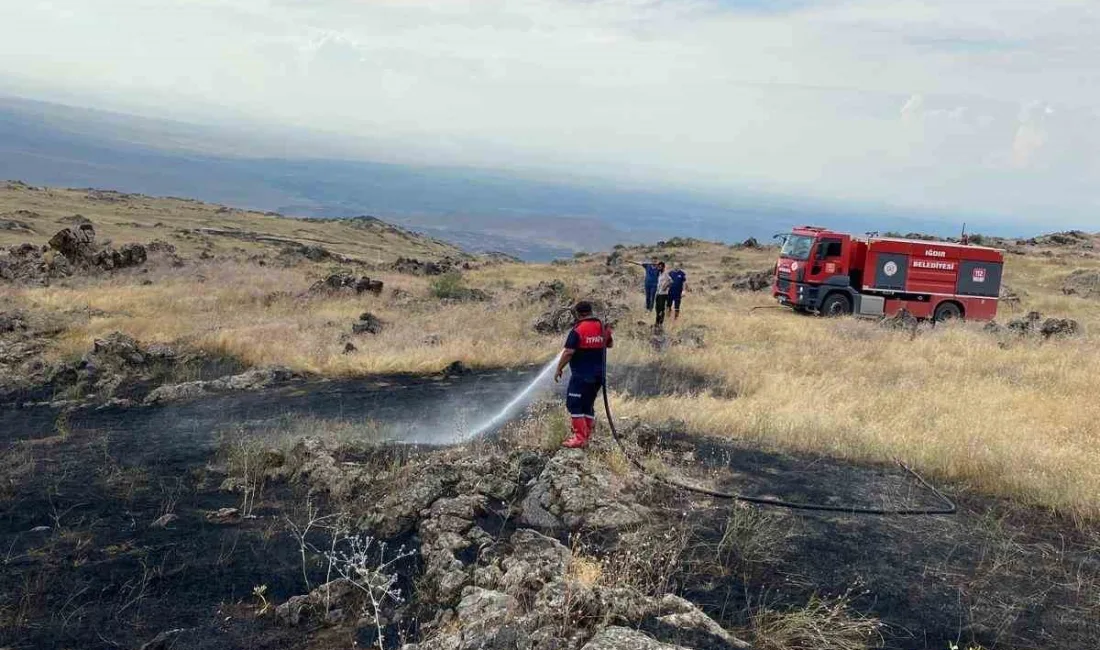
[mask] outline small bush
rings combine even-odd
[[[464,279],[460,273],[456,271],[450,271],[436,278],[431,284],[431,294],[438,299],[461,299],[464,295],[466,290]]]

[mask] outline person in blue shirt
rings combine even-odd
[[[668,296],[668,306],[673,315],[673,321],[679,318],[682,297],[686,284],[686,273],[679,267],[668,273],[671,281]]]
[[[664,269],[664,263],[659,261],[656,257],[649,263],[640,263],[632,261],[627,262],[642,267],[645,272],[645,287],[646,310],[651,312],[654,308],[659,278]]]

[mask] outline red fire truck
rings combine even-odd
[[[918,318],[941,320],[956,318],[991,321],[996,315],[1002,275],[1004,254],[1002,250],[965,244],[882,237],[858,237],[813,226],[800,226],[785,236],[774,278],[773,296],[781,303],[797,310],[831,316],[854,314],[869,316],[892,316],[904,308]]]

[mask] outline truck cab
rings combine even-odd
[[[811,226],[803,226],[795,229],[785,236],[777,265],[772,295],[782,304],[790,306],[799,311],[820,311],[829,315],[841,315],[852,311],[852,300],[848,292],[840,292],[847,300],[836,298],[827,300],[831,288],[848,288],[859,285],[862,269],[858,262],[862,258],[858,254],[859,242],[847,234]]]

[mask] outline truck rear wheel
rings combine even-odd
[[[852,312],[852,301],[846,294],[837,292],[827,296],[821,306],[821,315],[828,317],[834,317],[850,315]]]
[[[958,304],[951,302],[943,302],[936,307],[933,318],[937,322],[942,322],[951,320],[962,317],[962,311]]]

